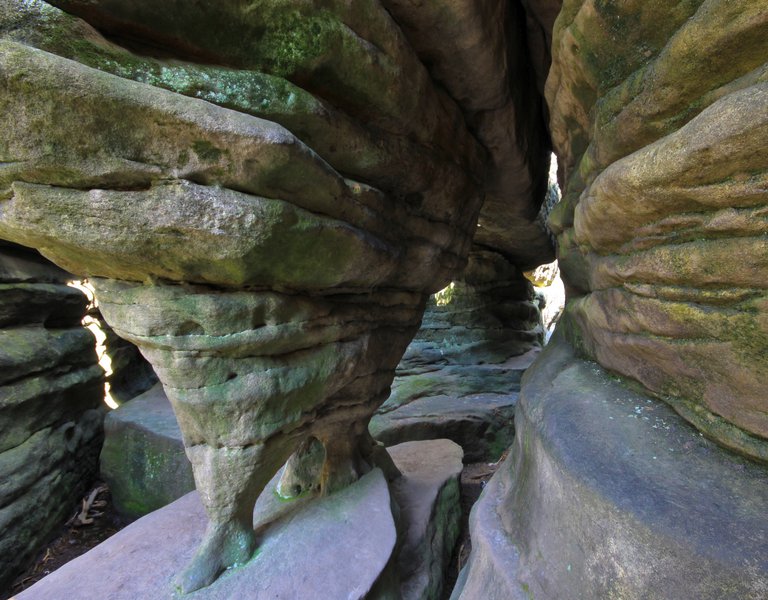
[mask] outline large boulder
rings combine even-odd
[[[157,384],[153,388],[118,407],[106,416],[104,424],[104,443],[100,458],[100,475],[109,486],[114,506],[120,514],[129,518],[137,518],[171,503],[195,488],[192,470],[185,453],[181,432],[170,404],[161,385]]]
[[[512,452],[488,484],[470,516],[472,554],[452,596],[453,600],[526,600],[530,598],[603,598],[679,600],[763,599],[768,588],[768,540],[765,535],[768,510],[768,468],[722,449],[707,439],[664,403],[631,388],[593,362],[578,358],[562,336],[558,334],[526,376],[516,417],[517,433]]]

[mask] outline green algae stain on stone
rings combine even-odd
[[[207,162],[218,162],[225,153],[226,152],[218,148],[211,143],[205,140],[198,140],[193,143],[193,149],[200,159]]]
[[[303,67],[325,57],[334,45],[339,35],[338,24],[323,11],[304,16],[298,11],[290,11],[276,18],[264,36],[259,49],[268,71],[276,75],[285,76],[292,74]]]

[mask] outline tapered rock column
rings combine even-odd
[[[280,488],[287,496],[311,490],[330,492],[352,483],[375,464],[373,441],[366,435],[368,419],[387,395],[395,365],[418,325],[423,302],[419,294],[376,294],[365,302],[303,298],[271,292],[213,292],[208,288],[130,284],[96,279],[96,283],[105,316],[121,335],[138,345],[157,370],[178,419],[199,491],[211,521],[206,540],[182,584],[191,590],[230,564],[246,562],[256,545],[251,523],[253,506],[261,490],[295,450],[314,439],[321,441],[323,457],[315,469],[302,469],[302,455],[298,454],[285,476],[291,483]]]

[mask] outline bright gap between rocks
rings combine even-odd
[[[112,361],[107,351],[105,343],[107,337],[101,326],[100,321],[89,314],[86,314],[82,321],[83,326],[90,330],[95,339],[95,346],[99,364],[104,371],[106,379],[113,374],[112,365]],[[74,280],[67,283],[68,286],[78,289],[85,294],[89,302],[88,313],[91,313],[93,309],[97,307],[94,290],[87,280]],[[111,409],[116,409],[118,404],[111,395],[110,383],[105,380],[104,389],[104,402]]]

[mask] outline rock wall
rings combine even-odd
[[[257,494],[290,455],[280,493],[342,488],[372,467],[381,457],[365,426],[387,396],[396,364],[419,325],[427,298],[463,270],[468,255],[510,266],[458,291],[473,303],[467,315],[466,339],[472,340],[476,321],[509,334],[507,318],[527,300],[505,297],[509,274],[551,260],[551,245],[539,209],[546,190],[550,146],[557,152],[563,199],[550,215],[568,295],[562,329],[577,351],[662,399],[717,443],[758,460],[768,459],[768,412],[762,385],[768,374],[765,223],[768,126],[768,11],[763,0],[631,1],[617,4],[598,0],[287,1],[201,3],[103,0],[0,1],[0,160],[0,237],[37,248],[66,269],[93,277],[107,319],[120,335],[136,343],[157,371],[179,419],[211,525],[201,548],[179,583],[186,592],[208,584],[226,567],[248,559],[256,544],[248,519]],[[540,435],[542,448],[553,442],[548,399],[531,397],[514,458],[532,481],[545,481],[547,464],[524,445]],[[605,594],[633,561],[629,554],[617,558],[615,571],[587,580],[585,595]],[[584,502],[571,538],[595,534],[596,504]],[[558,434],[580,441],[588,425],[567,420]],[[538,587],[551,597],[561,595],[566,578]],[[468,356],[498,349],[461,342]],[[574,412],[591,397],[564,395]],[[764,585],[761,564],[749,585]],[[642,576],[630,593],[642,595]]]
[[[0,241],[0,589],[5,588],[70,514],[76,503],[98,472],[98,457],[103,435],[102,428],[103,371],[96,362],[94,337],[79,323],[86,312],[87,298],[79,291],[65,284],[71,276],[57,268],[33,251]]]
[[[762,460],[768,459],[768,405],[763,387],[768,375],[768,353],[766,207],[768,116],[768,11],[764,2],[691,1],[682,3],[634,2],[616,6],[589,0],[566,1],[554,29],[552,69],[547,83],[552,135],[560,163],[563,200],[549,220],[559,239],[561,265],[570,294],[566,313],[571,341],[610,370],[640,382],[646,390],[663,399],[708,436],[727,447]]]

